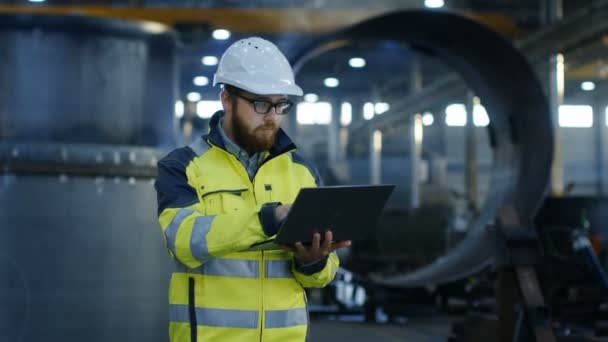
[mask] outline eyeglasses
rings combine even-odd
[[[287,100],[283,100],[275,103],[268,101],[256,99],[251,99],[242,95],[238,92],[234,91],[230,92],[241,98],[251,103],[256,113],[261,114],[268,114],[274,106],[275,112],[279,115],[285,115],[289,113],[293,106],[293,102]]]

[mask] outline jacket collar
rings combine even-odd
[[[215,113],[211,118],[209,122],[209,133],[203,136],[204,140],[211,143],[216,146],[226,150],[226,146],[225,145],[218,127],[220,119],[224,116],[224,111],[220,110]],[[269,152],[271,156],[278,155],[287,152],[291,150],[296,149],[296,146],[286,133],[280,128],[279,129],[274,145],[270,148]]]

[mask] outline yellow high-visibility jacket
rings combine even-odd
[[[172,341],[304,341],[307,335],[308,317],[304,287],[323,287],[333,279],[340,263],[334,252],[326,260],[310,265],[296,265],[292,253],[280,250],[272,251],[240,252],[255,243],[265,240],[276,233],[277,225],[273,215],[275,203],[292,204],[300,188],[317,186],[319,180],[317,171],[295,153],[295,146],[283,131],[279,131],[275,145],[266,154],[266,158],[251,181],[241,162],[226,150],[217,125],[224,112],[217,112],[211,120],[209,133],[190,146],[176,149],[158,163],[158,177],[155,184],[158,195],[158,210],[159,220],[169,253],[176,260],[176,269],[172,275],[169,291],[169,334]]]

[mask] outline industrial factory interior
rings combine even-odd
[[[0,0],[0,341],[21,342],[302,341],[509,342],[608,341],[608,0]],[[297,228],[311,238],[272,244]],[[321,200],[304,202],[304,188]]]

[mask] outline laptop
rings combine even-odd
[[[355,241],[364,239],[375,230],[378,218],[396,185],[355,185],[351,186],[332,186],[312,188],[301,188],[286,218],[280,228],[275,238],[260,242],[253,245],[244,251],[251,251],[280,249],[279,245],[292,245],[296,242],[310,243],[315,232],[319,232],[323,241],[325,231],[332,230],[334,241],[351,240]]]

